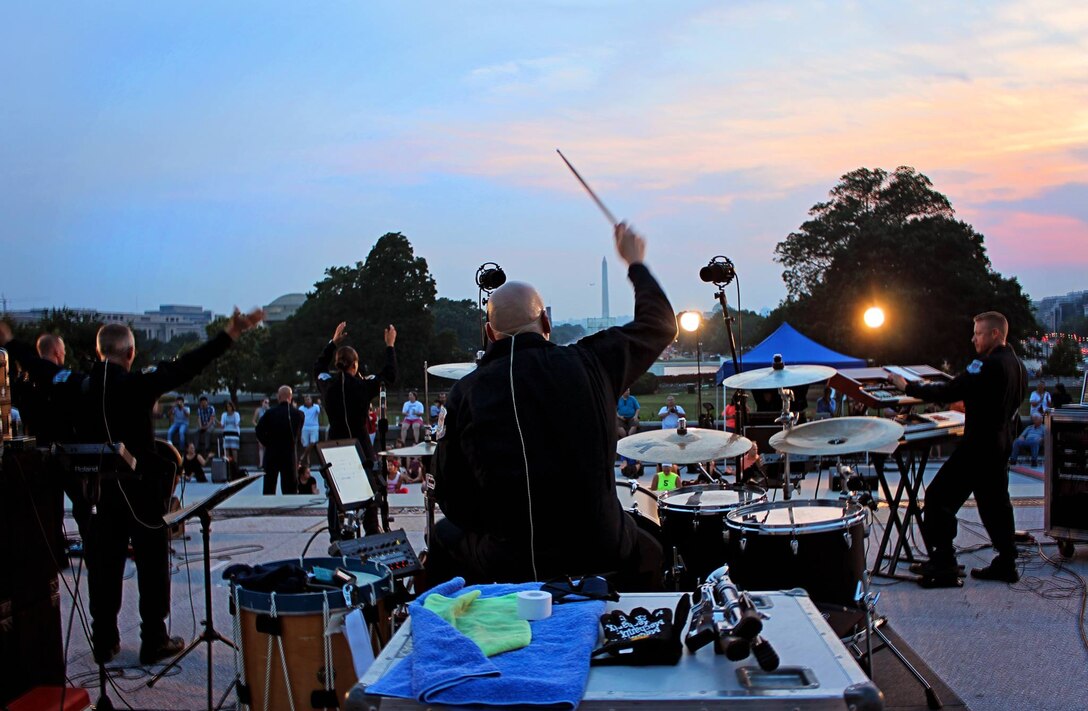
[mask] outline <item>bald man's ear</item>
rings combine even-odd
[[[487,338],[489,342],[495,342],[500,339],[498,339],[497,335],[490,322],[485,323],[485,333]]]
[[[546,311],[541,311],[541,319],[542,333],[545,338],[550,340],[551,324]]]

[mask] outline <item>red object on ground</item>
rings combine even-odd
[[[47,686],[39,686],[29,691],[8,705],[9,711],[84,711],[91,708],[90,697],[86,689],[69,687],[64,691],[61,687]],[[63,691],[64,703],[63,708],[58,707]]]

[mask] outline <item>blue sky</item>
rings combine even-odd
[[[0,29],[0,216],[0,287],[11,308],[57,305],[140,311],[165,303],[202,304],[217,311],[266,303],[284,292],[309,290],[327,266],[354,263],[386,231],[402,231],[429,263],[442,296],[474,299],[473,275],[483,261],[497,261],[513,277],[538,284],[559,320],[597,314],[601,256],[610,258],[612,313],[630,313],[630,296],[611,248],[610,229],[553,152],[561,147],[616,214],[632,221],[649,239],[648,260],[678,309],[712,306],[712,290],[697,282],[698,268],[721,253],[738,265],[746,308],[772,307],[785,293],[772,250],[844,174],[854,168],[911,165],[927,175],[986,239],[995,269],[1018,278],[1034,298],[1088,286],[1088,11],[1064,2],[927,3],[791,2],[276,3],[13,3],[6,5]]]

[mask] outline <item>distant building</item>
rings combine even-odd
[[[265,307],[266,315],[265,321],[268,323],[276,323],[285,321],[296,312],[306,300],[306,295],[301,293],[288,293],[277,298],[270,303]]]
[[[181,335],[194,334],[203,339],[207,338],[206,327],[214,318],[212,312],[199,306],[173,305],[161,305],[158,310],[141,313],[125,312],[108,312],[95,309],[81,308],[67,308],[72,313],[90,318],[95,318],[105,322],[118,322],[128,324],[136,335],[144,339],[153,339],[165,342]],[[53,308],[40,308],[17,311],[11,311],[6,314],[18,323],[34,323],[48,317]]]
[[[1074,291],[1064,295],[1047,297],[1041,300],[1033,302],[1032,306],[1037,319],[1047,332],[1056,332],[1064,321],[1074,316],[1088,315],[1088,291]]]

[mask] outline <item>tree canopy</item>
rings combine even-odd
[[[822,343],[837,350],[883,363],[948,365],[959,367],[973,352],[970,342],[973,315],[984,311],[999,310],[1009,319],[1011,343],[1031,335],[1038,330],[1028,299],[1015,278],[1006,278],[994,271],[986,254],[983,236],[966,223],[955,219],[950,200],[932,188],[932,181],[912,168],[901,166],[893,172],[863,168],[844,175],[830,193],[830,201],[814,204],[808,220],[775,247],[776,260],[783,264],[788,297],[772,315],[768,327],[788,320],[816,334]],[[863,311],[874,304],[883,308],[888,319],[881,329],[869,329],[860,322]]]

